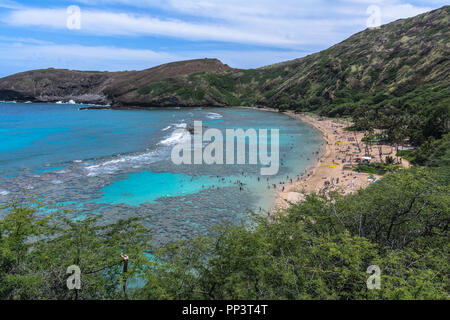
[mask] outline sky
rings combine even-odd
[[[368,27],[373,27],[442,7],[449,2],[437,0],[217,0],[55,0],[24,1],[0,0],[0,77],[27,70],[53,67],[66,69],[107,71],[140,70],[168,62],[200,58],[217,58],[234,68],[255,68],[305,56],[329,47]]]

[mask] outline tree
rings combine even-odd
[[[143,299],[368,299],[446,299],[448,295],[448,277],[449,259],[448,228],[450,200],[445,187],[436,182],[431,171],[424,169],[402,170],[389,175],[380,182],[352,196],[344,197],[333,193],[330,198],[314,195],[307,196],[306,201],[294,205],[274,217],[272,222],[262,218],[256,220],[252,229],[241,226],[226,226],[218,228],[209,236],[169,245],[161,249],[158,256],[158,261],[146,276],[147,284],[140,293]],[[367,275],[366,270],[371,265],[380,266],[382,290],[369,290],[366,285]]]
[[[120,288],[120,284],[142,272],[145,260],[143,252],[151,247],[148,245],[149,235],[136,219],[121,220],[113,224],[101,225],[101,216],[91,217],[81,221],[73,221],[65,217],[67,212],[63,210],[51,215],[42,215],[40,202],[22,203],[14,202],[2,208],[8,212],[0,222],[0,299],[100,299],[123,298]],[[71,264],[81,268],[82,286],[81,290],[68,290],[66,284],[67,277],[66,270]],[[122,259],[119,255],[124,252],[129,256],[131,261],[127,274],[122,274]]]

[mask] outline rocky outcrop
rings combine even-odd
[[[216,59],[198,59],[171,63],[140,71],[111,72],[77,71],[57,69],[47,69],[35,70],[16,74],[0,79],[0,100],[8,100],[42,102],[52,102],[73,100],[80,103],[105,104],[112,104],[117,107],[124,106],[135,106],[140,107],[164,105],[178,105],[179,100],[167,98],[151,100],[144,96],[135,94],[135,92],[146,85],[163,79],[182,76],[200,72],[219,74],[229,72],[233,70]]]
[[[112,74],[97,72],[86,72],[52,69],[47,69],[43,70],[36,70],[17,74],[0,79],[0,100],[32,101],[39,102],[54,102],[64,100],[66,101],[73,100],[84,103],[101,103],[106,104],[109,100],[102,90],[102,86],[107,82]]]

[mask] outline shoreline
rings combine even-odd
[[[325,194],[331,191],[336,191],[344,195],[351,194],[376,182],[382,177],[381,175],[357,172],[350,169],[357,166],[355,159],[364,157],[366,154],[372,158],[371,162],[377,162],[384,161],[387,156],[395,157],[395,152],[392,146],[384,145],[374,145],[367,148],[360,140],[365,136],[362,132],[345,131],[344,129],[352,123],[343,118],[328,118],[307,114],[297,114],[292,111],[287,111],[282,113],[304,123],[309,124],[321,133],[323,144],[314,164],[309,166],[302,172],[297,175],[298,179],[292,182],[286,181],[275,190],[274,201],[268,212],[269,214],[287,208],[292,203],[303,201],[306,195],[313,193],[321,193]],[[266,108],[242,107],[249,109],[274,112],[278,112],[278,110]],[[407,168],[411,165],[405,160],[401,158],[403,167]]]
[[[320,151],[314,163],[306,167],[303,171],[298,174],[299,177],[297,181],[289,182],[285,182],[275,190],[273,192],[273,200],[267,212],[269,216],[273,213],[281,209],[288,207],[289,202],[294,202],[303,201],[304,195],[300,192],[296,192],[294,196],[291,191],[294,187],[305,186],[307,181],[313,176],[320,163],[321,159],[323,159],[327,153],[328,145],[325,133],[321,128],[317,126],[315,122],[291,111],[281,112],[282,113],[296,120],[309,125],[316,129],[320,134],[323,141]],[[281,113],[277,110],[265,107],[260,108],[256,107],[241,106],[237,108],[240,108],[264,111],[277,113]]]
[[[319,152],[314,156],[313,163],[306,167],[294,169],[303,172],[294,172],[293,178],[288,181],[282,181],[272,192],[272,200],[267,209],[268,214],[286,208],[292,203],[303,201],[306,195],[313,193],[319,193],[326,194],[331,191],[336,191],[344,195],[353,193],[368,186],[380,179],[382,175],[371,174],[353,171],[348,167],[355,168],[355,158],[362,158],[367,155],[377,162],[384,160],[389,155],[395,157],[393,147],[385,145],[371,145],[369,151],[360,140],[365,136],[362,132],[343,131],[351,124],[347,119],[337,118],[326,118],[311,114],[297,113],[291,110],[280,112],[276,109],[265,107],[238,106],[225,109],[239,108],[281,113],[316,129],[320,134],[322,141]],[[115,109],[111,107],[90,106],[82,109]],[[402,163],[404,167],[410,167],[409,163],[403,159]]]
[[[326,118],[304,114],[296,114],[289,110],[286,114],[296,119],[311,125],[321,132],[325,142],[324,151],[318,158],[316,163],[309,175],[299,181],[291,183],[285,185],[284,191],[279,191],[277,195],[277,200],[272,210],[278,210],[288,207],[291,202],[295,202],[303,199],[305,194],[318,193],[326,193],[332,191],[336,191],[344,195],[351,194],[367,187],[371,184],[377,182],[383,175],[356,172],[352,170],[357,164],[354,159],[361,158],[366,156],[371,158],[370,163],[385,161],[387,156],[395,157],[395,151],[393,147],[388,145],[375,145],[368,147],[362,144],[363,132],[353,132],[343,130],[352,123],[345,119],[333,118]],[[410,167],[409,162],[400,158],[402,166],[406,168]]]

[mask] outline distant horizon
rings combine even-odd
[[[386,24],[396,20],[410,17],[448,5],[445,1],[374,0],[370,1],[342,0],[335,2],[326,0],[301,2],[289,0],[279,3],[269,0],[260,1],[252,0],[243,5],[232,0],[227,4],[195,0],[148,1],[108,0],[88,1],[84,0],[60,1],[48,0],[38,3],[28,0],[20,1],[0,0],[0,78],[25,71],[50,68],[86,71],[115,72],[120,71],[143,70],[171,62],[208,58],[217,59],[233,68],[242,69],[253,69],[304,57],[325,49],[344,40],[354,34],[366,29],[372,15],[379,10],[379,24]]]

